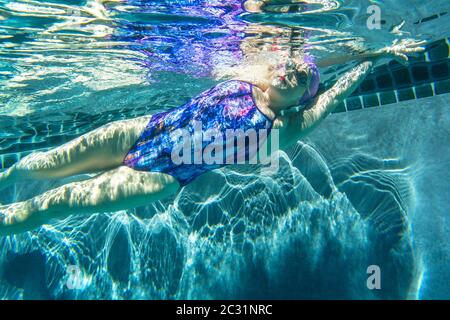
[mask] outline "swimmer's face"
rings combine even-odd
[[[287,61],[274,66],[271,66],[269,71],[270,77],[269,79],[270,85],[267,91],[270,101],[270,106],[275,109],[274,111],[276,112],[289,107],[296,105],[306,91],[311,77],[309,69],[306,64],[296,62],[292,59],[288,59]]]

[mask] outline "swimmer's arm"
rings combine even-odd
[[[345,99],[356,90],[358,86],[362,83],[371,70],[373,65],[373,61],[366,61],[359,64],[350,71],[340,77],[332,87],[315,99],[311,107],[306,109],[301,112],[304,120],[302,124],[302,129],[304,130],[308,129],[312,126],[315,126],[333,111],[337,105]]]
[[[355,91],[356,89],[371,71],[373,65],[373,61],[366,61],[361,63],[345,74],[329,89],[315,99],[310,107],[299,112],[291,115],[286,118],[279,118],[278,125],[282,133],[280,136],[282,139],[281,144],[287,146],[295,142],[310,132],[327,116],[335,109],[337,105]]]
[[[344,64],[352,61],[356,61],[360,62],[370,60],[374,60],[382,58],[394,59],[401,63],[405,63],[409,60],[407,54],[412,54],[424,51],[425,48],[422,46],[426,44],[426,41],[418,41],[414,39],[401,39],[403,40],[395,39],[391,45],[387,46],[371,52],[363,52],[356,54],[352,54],[344,56],[327,58],[316,61],[316,65],[319,67],[327,67],[340,64]]]
[[[323,68],[332,66],[336,65],[345,64],[349,62],[356,61],[360,62],[363,61],[375,59],[381,55],[378,53],[360,53],[362,54],[349,55],[336,57],[332,57],[324,59],[318,60],[317,59],[316,64],[319,68]]]

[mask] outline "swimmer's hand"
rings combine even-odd
[[[407,54],[410,54],[422,52],[426,49],[422,46],[426,44],[426,41],[419,41],[412,39],[401,39],[403,40],[396,39],[391,46],[384,47],[375,52],[375,54],[382,58],[388,57],[394,59],[400,63],[407,64],[409,60]]]
[[[425,51],[425,47],[426,41],[419,41],[409,38],[405,39],[397,39],[393,41],[392,45],[354,55],[350,55],[339,57],[335,57],[318,60],[316,62],[317,67],[326,67],[338,64],[343,64],[352,61],[357,61],[361,62],[369,60],[370,61],[386,58],[395,60],[402,64],[407,64],[409,59],[407,55]]]

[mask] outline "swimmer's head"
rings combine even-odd
[[[300,100],[305,96],[310,87],[310,83],[312,79],[312,71],[310,65],[300,60],[292,58],[289,58],[284,61],[275,65],[270,66],[269,75],[269,85],[267,91],[270,102],[270,107],[276,112],[280,111],[287,108],[298,105]]]

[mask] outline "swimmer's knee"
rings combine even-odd
[[[120,175],[127,175],[127,180],[132,184],[139,187],[143,193],[149,194],[153,194],[160,193],[166,195],[173,195],[179,190],[180,186],[179,182],[172,176],[164,173],[156,172],[139,171],[126,166],[122,166],[117,169],[117,173]]]

